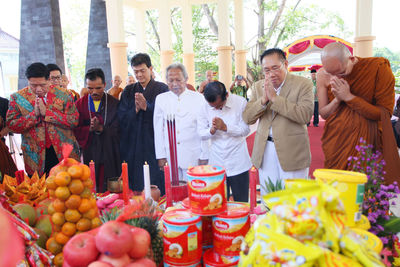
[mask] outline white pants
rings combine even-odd
[[[309,168],[302,169],[294,171],[290,171],[286,172],[281,167],[275,147],[274,142],[267,141],[262,163],[261,167],[259,169],[259,176],[261,191],[261,196],[265,196],[264,195],[269,192],[265,192],[266,186],[264,185],[268,182],[268,178],[275,184],[278,179],[282,180],[294,178],[303,178],[307,179],[309,170]]]

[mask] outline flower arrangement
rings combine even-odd
[[[392,262],[399,257],[396,247],[398,243],[398,239],[396,235],[400,230],[400,218],[393,216],[390,211],[390,204],[394,205],[394,200],[400,192],[397,182],[388,185],[384,183],[384,178],[385,172],[383,169],[385,165],[385,162],[382,158],[382,153],[379,151],[374,151],[373,146],[369,144],[362,137],[356,148],[358,155],[350,157],[348,165],[351,170],[366,174],[368,180],[365,186],[365,191],[363,205],[363,214],[368,217],[371,224],[370,232],[380,237],[385,247],[385,252],[391,252],[388,258],[390,262]]]

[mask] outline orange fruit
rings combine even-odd
[[[52,215],[51,220],[54,223],[52,224],[58,225],[60,226],[64,224],[65,220],[64,214],[60,212],[56,212]]]
[[[83,168],[82,170],[81,166],[78,165],[74,165],[68,168],[68,172],[72,178],[76,179],[81,177],[83,173]]]
[[[58,187],[55,191],[55,196],[59,199],[64,201],[68,199],[69,198],[71,194],[68,188],[69,187],[63,186]]]
[[[55,239],[57,243],[64,245],[68,242],[69,238],[68,236],[61,232],[57,232],[59,233],[55,234]]]
[[[62,267],[63,265],[63,260],[64,262],[63,256],[63,252],[61,252],[59,253],[55,256],[53,260],[53,264],[57,267]]]
[[[58,243],[56,241],[54,237],[51,237],[47,240],[46,245],[46,249],[52,253],[54,255],[56,255],[62,252],[62,246]]]
[[[90,189],[92,189],[94,185],[92,180],[90,179],[88,179],[84,181],[83,184],[84,186]]]
[[[91,203],[89,199],[82,199],[82,201],[78,209],[80,211],[78,212],[84,213],[90,210],[92,207]]]
[[[93,208],[96,208],[97,206],[96,199],[95,198],[91,198],[90,200],[89,198],[90,203]]]
[[[88,211],[84,213],[83,212],[83,216],[84,218],[93,219],[97,216],[97,210],[92,208],[93,209],[91,209]]]
[[[76,224],[76,228],[80,231],[87,231],[91,229],[92,225],[92,224],[91,220],[90,220],[86,218],[81,218]]]
[[[84,189],[84,185],[81,180],[77,179],[73,179],[69,185],[69,189],[72,194],[74,194],[78,195],[82,193]]]
[[[54,236],[56,232],[60,232],[62,229],[61,225],[57,225],[53,223],[52,226],[52,235],[50,236]]]
[[[50,203],[48,207],[48,214],[51,215],[52,215],[56,212],[54,208],[53,203]]]
[[[51,198],[56,198],[55,194],[55,190],[51,189],[48,189],[50,199]]]
[[[71,195],[65,203],[66,207],[69,209],[78,209],[80,207],[81,201],[81,197],[78,195]]]
[[[74,209],[67,209],[64,214],[66,221],[75,223],[78,222],[82,215],[80,214],[78,210]]]
[[[99,227],[102,223],[99,217],[96,217],[92,219],[92,229],[95,228]]]
[[[83,198],[87,199],[91,198],[92,194],[90,189],[86,187],[85,187],[82,193],[80,194],[81,198]]]
[[[49,189],[55,190],[57,187],[57,186],[54,181],[55,177],[53,176],[49,176],[46,180],[46,187]]]
[[[50,175],[54,175],[55,176],[60,172],[67,171],[68,167],[63,165],[57,165],[51,169],[50,174]]]
[[[84,181],[85,180],[89,179],[90,177],[91,172],[89,167],[87,165],[83,164],[82,163],[81,167],[83,171],[82,176],[79,178]]]
[[[62,200],[58,199],[55,199],[52,204],[53,204],[54,210],[57,212],[61,212],[61,213],[65,211],[66,209],[65,204]]]
[[[64,235],[69,236],[71,236],[75,234],[76,232],[76,226],[75,224],[70,222],[65,222],[67,223],[64,223],[61,229],[61,231]]]
[[[71,181],[71,177],[69,173],[67,172],[61,172],[57,174],[54,179],[55,184],[59,186],[67,186]]]

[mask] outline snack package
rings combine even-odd
[[[365,241],[365,240],[361,238],[356,234],[349,229],[346,229],[343,234],[342,238],[340,240],[340,248],[342,253],[347,256],[359,262],[366,267],[373,267],[386,266],[382,262],[380,256],[372,249],[370,247]]]
[[[284,267],[297,266],[313,266],[318,258],[323,254],[320,249],[314,246],[314,247],[307,246],[291,237],[283,234],[277,233],[263,225],[261,225],[256,234],[253,244],[247,252],[241,251],[239,266],[243,267],[272,266],[280,266]]]
[[[317,266],[320,267],[363,267],[358,262],[353,260],[353,259],[346,257],[340,254],[338,254],[324,248],[323,253],[323,254],[318,260]]]

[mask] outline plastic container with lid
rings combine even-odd
[[[187,172],[188,182],[189,204],[192,212],[199,215],[209,216],[218,214],[226,210],[226,177],[225,168],[218,166],[203,165],[189,168]]]
[[[163,222],[164,255],[164,261],[169,264],[182,266],[190,266],[191,264],[195,264],[201,260],[202,252],[202,224],[201,217],[193,214],[189,210],[183,209],[177,209],[165,213],[162,218]]]
[[[354,227],[356,223],[361,219],[362,207],[363,197],[364,199],[365,183],[367,182],[367,178],[365,174],[356,172],[339,170],[331,169],[316,169],[313,174],[317,179],[330,184],[339,192],[339,196],[342,201],[345,208],[346,216],[347,218],[346,225],[350,227]]]
[[[164,262],[164,267],[200,267],[202,266],[201,262],[193,263],[195,264],[185,265],[178,265],[170,264],[166,262]]]
[[[249,213],[250,209],[248,205],[242,203],[236,202],[228,202],[226,211],[213,217],[213,239],[214,251],[221,255],[226,256],[238,256],[241,249],[241,245],[244,241],[244,239],[250,227],[250,220]]]
[[[211,249],[206,250],[203,256],[203,263],[204,267],[228,267],[237,266],[239,262],[240,256],[227,256],[219,255],[219,254],[215,252],[213,248],[209,248]]]

